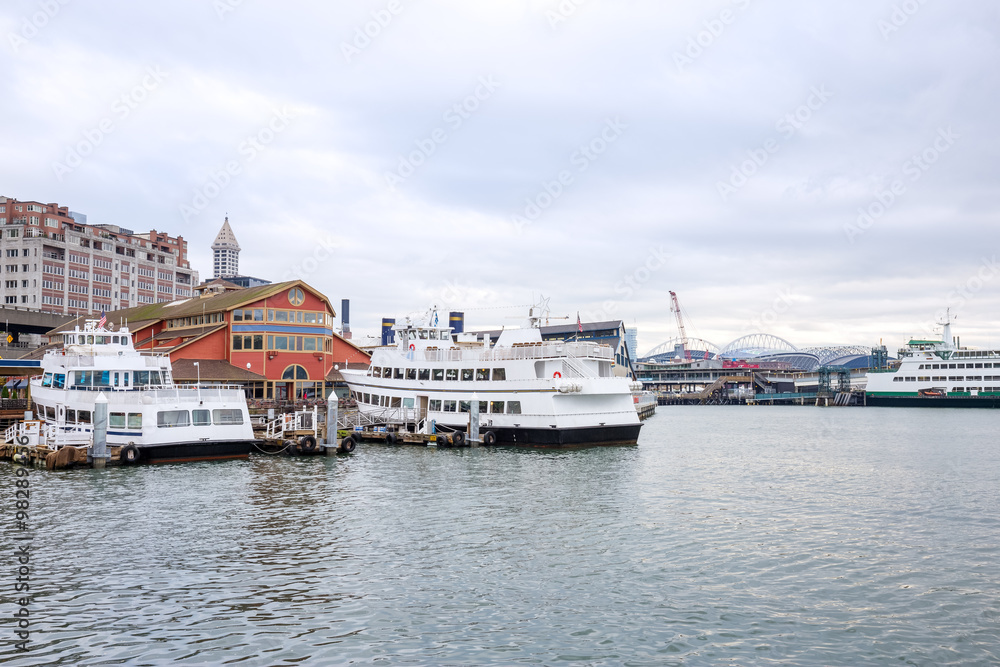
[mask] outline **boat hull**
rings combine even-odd
[[[867,395],[866,400],[866,406],[885,407],[911,407],[934,408],[1000,408],[1000,396],[980,396],[934,397]]]
[[[578,428],[558,428],[489,427],[480,429],[480,440],[484,438],[487,432],[492,432],[496,437],[495,445],[549,448],[569,448],[603,446],[635,446],[643,423],[630,424],[582,427]]]
[[[146,463],[152,464],[242,459],[247,459],[253,446],[258,441],[252,440],[238,440],[236,441],[203,441],[181,442],[157,445],[136,445],[140,455],[137,463],[142,464]]]

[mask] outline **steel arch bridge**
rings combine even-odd
[[[778,352],[795,352],[800,351],[797,347],[786,340],[771,334],[761,333],[754,333],[743,336],[732,341],[720,351],[720,356],[729,357],[735,355],[746,356],[744,355],[757,356],[763,354]]]
[[[638,360],[643,361],[660,361],[664,357],[673,358],[675,353],[676,347],[682,343],[683,339],[676,337],[664,342],[650,350]],[[718,346],[704,339],[687,337],[687,350],[697,353],[698,351],[709,353],[704,356],[696,356],[696,358],[713,358],[718,355],[719,351]]]

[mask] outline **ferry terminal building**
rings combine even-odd
[[[199,286],[193,298],[125,309],[106,313],[109,328],[129,327],[137,350],[168,355],[172,363],[174,379],[179,382],[226,383],[246,386],[249,398],[279,402],[324,400],[340,377],[338,368],[367,367],[371,356],[334,332],[336,314],[328,298],[300,280],[243,288],[220,278]],[[49,332],[53,337],[83,323],[81,318]]]

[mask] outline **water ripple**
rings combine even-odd
[[[919,665],[996,664],[1000,659],[1000,585],[995,559],[1000,542],[994,414],[984,411],[777,408],[661,408],[635,448],[572,451],[464,450],[366,446],[349,458],[257,458],[242,462],[32,473],[32,651],[19,655],[4,645],[0,659],[14,665],[277,665],[379,663],[410,665],[528,664],[645,665],[753,664],[850,665],[896,662]],[[12,467],[2,465],[0,485],[12,489]]]

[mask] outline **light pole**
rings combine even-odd
[[[192,363],[195,367],[197,372],[197,376],[196,387],[199,400],[199,406],[202,402],[200,391],[200,363],[196,361]]]
[[[252,394],[250,386],[251,362],[247,362],[246,366],[247,370],[247,376],[246,391],[248,399],[252,398]]]

